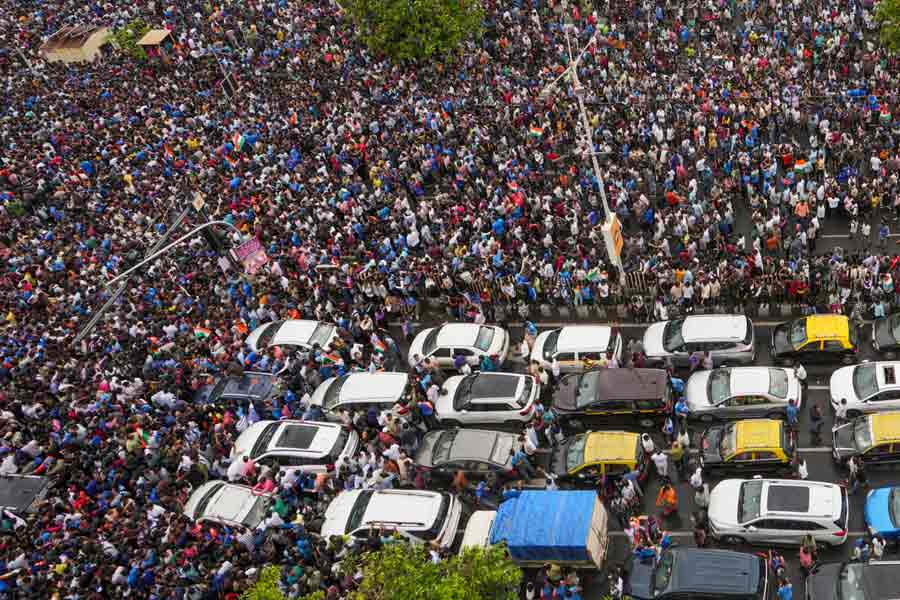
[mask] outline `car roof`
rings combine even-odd
[[[441,347],[448,346],[452,347],[457,346],[473,346],[479,332],[481,326],[473,323],[449,323],[441,326],[436,339],[437,345]]]
[[[478,373],[467,376],[472,378],[473,383],[470,392],[471,397],[481,402],[494,400],[500,402],[505,402],[516,397],[517,390],[523,385],[524,375],[507,373]]]
[[[612,334],[612,327],[604,325],[574,325],[561,328],[557,341],[556,352],[576,352],[585,350],[605,349],[609,347]]]
[[[184,507],[185,513],[193,513],[192,518],[196,520],[203,518],[235,523],[240,523],[251,509],[259,497],[247,486],[228,483],[216,480],[205,483],[193,492]],[[199,504],[212,490],[212,495],[205,506],[203,514],[195,514]]]
[[[295,344],[297,343],[306,344],[320,323],[319,321],[311,320],[285,320],[279,328],[271,340],[270,345]]]
[[[617,431],[598,431],[588,433],[584,453],[585,463],[606,462],[632,462],[636,459],[639,434],[633,432]]]
[[[743,451],[761,448],[781,447],[781,433],[783,424],[781,420],[773,419],[749,419],[740,421],[735,424],[736,434],[736,445],[739,451]]]
[[[731,393],[735,395],[750,394],[767,394],[769,390],[771,376],[769,367],[736,367],[729,369],[729,380]]]
[[[616,368],[605,368],[597,371],[596,392],[598,401],[626,399],[658,398],[663,395],[668,384],[668,377],[665,371],[660,369]]]
[[[506,464],[509,459],[505,461],[498,461],[493,458],[498,451],[502,451],[504,447],[508,448],[505,453],[509,455],[508,449],[513,449],[518,435],[511,433],[485,430],[463,429],[457,429],[447,459],[449,461],[472,459],[493,462],[497,464]]]
[[[874,364],[876,371],[876,379],[879,389],[884,389],[889,388],[900,387],[900,362],[876,362]],[[866,365],[858,365],[857,368],[861,367]]]
[[[758,555],[727,550],[675,547],[666,551],[674,553],[674,561],[672,577],[668,589],[674,592],[684,592],[688,591],[703,592],[711,591],[720,594],[739,594],[743,595],[757,591],[761,575],[761,561]]]
[[[840,338],[847,338],[849,335],[849,318],[843,315],[830,314],[828,315],[813,315],[806,317],[806,323],[807,339],[812,340],[822,340]]]
[[[366,508],[361,525],[373,523],[402,523],[406,525],[419,526],[427,529],[436,521],[444,495],[438,492],[403,490],[384,490],[374,492]]]
[[[764,480],[763,509],[760,514],[784,513],[799,514],[811,516],[832,516],[839,513],[841,509],[840,493],[836,493],[838,486],[830,483],[811,481],[779,480]]]
[[[265,452],[306,452],[320,454],[325,454],[334,446],[340,434],[341,426],[336,424],[302,421],[283,421],[273,436]]]
[[[349,375],[341,387],[339,403],[368,401],[375,402],[399,399],[403,394],[409,381],[409,374],[400,372],[379,372],[375,373],[354,373]]]
[[[246,372],[242,375],[238,376],[229,376],[225,378],[224,388],[222,388],[221,397],[237,397],[242,398],[246,397],[261,398],[267,396],[271,391],[276,381],[276,377],[273,374],[252,372]]]
[[[744,315],[690,315],[684,318],[681,331],[683,339],[687,342],[695,341],[726,340],[742,340],[746,337],[749,320]]]
[[[900,570],[898,561],[884,560],[879,560],[866,563],[856,563],[862,566],[862,585],[865,591],[865,598],[895,598],[899,596],[897,591],[900,586]]]
[[[877,444],[900,439],[900,411],[893,411],[891,412],[877,413],[870,416],[872,428],[873,439],[873,443]]]

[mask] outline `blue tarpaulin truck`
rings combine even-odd
[[[608,546],[608,513],[594,491],[524,491],[502,502],[497,511],[477,511],[470,518],[463,537],[462,547],[491,545],[505,542],[514,562],[523,567],[539,567],[549,562],[576,568],[598,569],[603,566]]]

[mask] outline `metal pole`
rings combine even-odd
[[[72,343],[77,344],[89,334],[101,319],[108,309],[112,307],[126,290],[128,282],[126,280],[117,288],[107,300],[93,315],[85,327],[77,334]],[[146,253],[145,257],[150,255],[157,251],[166,240],[172,232],[176,230],[187,217],[190,208],[186,208],[178,217],[174,223]]]
[[[160,256],[167,253],[168,251],[194,236],[197,233],[213,225],[221,225],[229,227],[240,234],[240,231],[232,224],[225,221],[210,221],[195,228],[183,236],[159,250],[146,257],[142,261],[128,269],[111,280],[105,283],[106,288],[128,277],[129,275]]]

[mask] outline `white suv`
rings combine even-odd
[[[846,542],[849,522],[849,504],[846,487],[824,482],[754,478],[750,480],[732,479],[723,480],[711,491],[708,512],[710,530],[714,538],[726,543],[776,544],[799,545],[806,534],[812,535],[816,542],[835,547]]]
[[[354,455],[359,445],[358,435],[339,424],[296,420],[282,420],[280,421],[260,421],[247,428],[235,441],[231,454],[231,460],[241,460],[245,456],[261,464],[272,467],[280,467],[282,471],[293,470],[314,473],[326,472],[327,465],[336,464],[341,457],[348,458]]]
[[[389,535],[395,532],[415,543],[423,544],[435,540],[444,548],[451,546],[455,539],[458,530],[462,509],[460,501],[453,494],[428,491],[402,490],[353,490],[343,492],[332,501],[326,510],[321,532],[323,538],[347,535],[360,540],[366,539],[371,535]]]
[[[238,526],[253,530],[267,517],[272,501],[271,495],[254,493],[251,487],[214,480],[206,483],[194,490],[183,509],[184,514],[193,521],[210,522],[230,527]]]

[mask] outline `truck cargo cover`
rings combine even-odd
[[[586,546],[590,524],[597,497],[595,491],[524,491],[517,497],[501,502],[490,535],[490,544],[505,542],[513,559],[527,561],[588,561]]]

